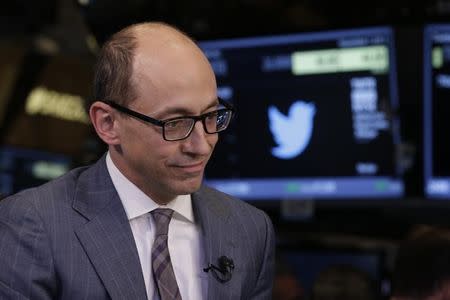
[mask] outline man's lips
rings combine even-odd
[[[175,167],[188,173],[194,173],[202,171],[204,168],[204,162],[202,161],[200,162],[183,164],[179,164],[175,165]]]

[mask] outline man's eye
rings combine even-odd
[[[206,115],[206,119],[211,120],[216,119],[218,115],[218,112],[216,111],[212,111],[214,112],[211,112]]]
[[[181,125],[183,122],[183,120],[174,120],[169,122],[168,122],[165,124],[166,128],[175,128],[181,126]]]
[[[181,128],[188,127],[191,125],[192,121],[191,119],[187,118],[182,118],[174,120],[173,120],[166,123],[165,124],[166,129],[176,129]]]

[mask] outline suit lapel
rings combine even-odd
[[[123,206],[113,185],[106,167],[105,156],[100,161],[80,177],[73,205],[74,209],[90,220],[84,225],[77,229],[75,233],[87,254],[112,299],[147,299],[146,290],[139,258],[130,226]]]
[[[206,188],[203,188],[193,195],[193,207],[196,218],[200,224],[203,236],[205,256],[207,263],[218,264],[218,258],[224,255],[233,259],[236,247],[233,226],[230,222],[230,212],[229,208],[224,201],[218,201],[211,196]],[[227,298],[230,293],[229,289],[233,282],[233,277],[229,282],[221,283],[209,272],[208,277],[208,294],[207,299],[220,299]]]

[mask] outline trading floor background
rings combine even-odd
[[[59,176],[72,168],[90,163],[106,150],[93,131],[83,107],[83,99],[91,97],[92,71],[98,49],[109,35],[125,25],[146,20],[167,22],[178,26],[201,44],[216,73],[220,97],[236,105],[237,116],[217,147],[205,180],[216,187],[239,197],[266,211],[272,217],[277,235],[277,276],[274,299],[309,299],[333,277],[361,283],[362,289],[378,298],[387,298],[391,291],[391,281],[398,245],[419,226],[450,227],[450,145],[447,133],[450,95],[450,0],[435,0],[418,2],[400,1],[345,1],[241,0],[213,1],[143,0],[125,1],[103,0],[17,0],[0,3],[0,162],[0,198]],[[297,151],[282,152],[283,139]],[[289,144],[303,134],[304,144]],[[281,129],[284,118],[289,129]],[[293,295],[282,295],[287,290]]]

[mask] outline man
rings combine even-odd
[[[224,194],[201,185],[205,166],[218,139],[218,132],[226,128],[231,117],[231,108],[217,98],[215,76],[206,58],[192,40],[174,28],[162,23],[144,23],[129,27],[116,34],[104,45],[100,54],[95,77],[95,101],[90,104],[90,118],[98,135],[108,146],[108,153],[91,167],[76,169],[56,180],[5,199],[0,204],[0,299],[255,299],[271,299],[274,261],[274,234],[270,220],[263,212]]]

